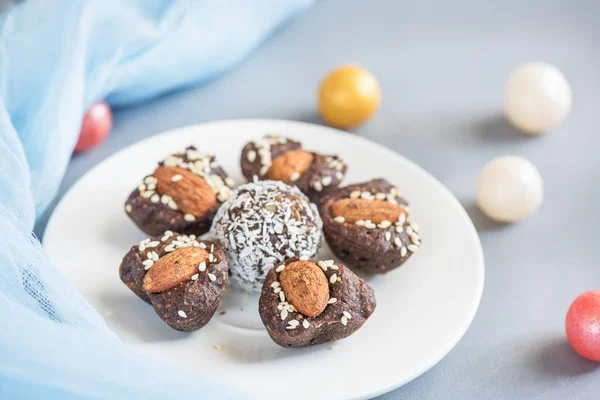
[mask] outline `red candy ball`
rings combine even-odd
[[[600,290],[595,290],[584,293],[577,297],[568,310],[565,323],[567,337],[570,344],[577,353],[586,358],[595,361],[600,361]]]
[[[102,142],[108,135],[112,128],[112,114],[109,105],[103,100],[92,105],[84,116],[79,138],[74,151],[77,152],[82,152],[90,150]]]

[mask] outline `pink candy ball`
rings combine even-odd
[[[112,113],[108,104],[104,101],[100,101],[91,106],[84,116],[78,141],[74,150],[76,152],[85,152],[95,147],[103,141],[108,135],[112,128]]]
[[[577,297],[568,310],[565,323],[567,337],[570,344],[577,353],[586,358],[593,361],[600,361],[600,290],[595,290],[584,293]]]

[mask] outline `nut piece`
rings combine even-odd
[[[315,156],[311,153],[303,150],[292,150],[284,153],[274,159],[267,173],[267,178],[273,180],[278,180],[287,183],[291,183],[308,170],[312,164]]]
[[[192,276],[198,272],[198,265],[202,262],[208,262],[208,252],[202,248],[192,247],[184,247],[176,250],[163,256],[157,261],[153,265],[145,276],[143,282],[143,287],[146,292],[151,293],[159,293],[172,288],[186,281],[191,279]]]
[[[352,199],[346,198],[334,202],[330,207],[331,214],[335,217],[342,216],[346,223],[354,223],[359,220],[369,220],[376,224],[381,223],[384,219],[393,223],[398,221],[401,214],[408,216],[408,212],[402,206],[385,201],[379,200],[357,199]]]
[[[329,299],[329,288],[328,281],[321,268],[312,262],[300,260],[289,264],[285,268],[279,275],[279,280],[283,291],[288,302],[292,304],[300,313],[310,317],[315,317],[322,313],[326,307]]]
[[[215,193],[206,181],[201,177],[185,169],[174,167],[160,166],[155,170],[153,174],[157,179],[157,190],[159,194],[171,196],[180,210],[184,213],[188,213],[200,218],[217,206],[217,199]],[[180,174],[182,178],[173,182],[172,177]]]

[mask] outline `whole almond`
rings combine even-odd
[[[309,169],[313,162],[315,156],[311,153],[303,150],[291,150],[280,155],[274,159],[267,173],[267,178],[269,179],[282,181],[287,183],[291,183],[296,180]]]
[[[208,252],[202,248],[192,247],[184,247],[167,254],[160,258],[153,265],[144,277],[143,284],[144,290],[149,293],[159,293],[172,288],[190,279],[194,274],[198,273],[198,267],[201,262],[208,262]]]
[[[155,170],[153,175],[157,180],[157,192],[162,195],[166,195],[171,196],[177,205],[178,209],[184,213],[188,213],[200,218],[217,207],[217,199],[215,193],[206,181],[201,177],[193,173],[188,170],[176,167],[160,166]],[[182,178],[173,182],[172,177],[180,174]]]
[[[359,220],[369,220],[376,224],[386,220],[395,223],[399,218],[401,214],[408,215],[407,211],[400,205],[381,200],[355,199],[346,198],[334,202],[330,207],[331,214],[335,217],[339,216],[344,218],[345,222],[350,223],[354,223]]]
[[[329,299],[329,287],[327,278],[321,268],[312,262],[303,260],[291,263],[280,273],[279,280],[283,291],[288,302],[292,304],[298,311],[307,316],[311,317],[315,317],[322,313],[326,307]]]

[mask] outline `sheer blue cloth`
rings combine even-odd
[[[283,22],[309,6],[312,0],[208,0],[201,1],[137,0],[122,1],[97,0],[28,0],[4,12],[0,17],[0,239],[0,399],[41,398],[233,398],[239,395],[196,376],[158,362],[119,341],[95,311],[62,277],[46,256],[32,232],[33,224],[55,195],[77,139],[83,114],[94,101],[105,98],[114,106],[129,105],[186,85],[202,83],[231,68]]]

